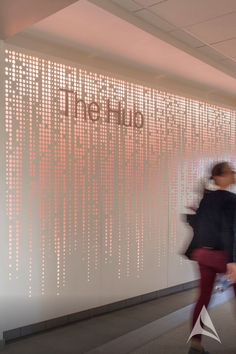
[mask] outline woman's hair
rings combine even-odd
[[[231,166],[230,165],[228,162],[224,161],[221,162],[217,163],[214,165],[213,166],[211,170],[211,175],[210,179],[212,179],[217,176],[222,176],[224,173],[226,168]]]

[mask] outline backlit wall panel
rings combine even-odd
[[[31,299],[71,299],[52,314],[55,316],[95,306],[159,289],[193,279],[194,275],[190,266],[179,254],[188,231],[182,223],[180,215],[186,206],[194,202],[196,185],[212,160],[226,158],[234,161],[235,149],[235,112],[199,101],[174,95],[70,65],[29,54],[25,51],[5,49],[5,140],[6,186],[5,194],[8,244],[7,278],[6,285],[16,298]]]

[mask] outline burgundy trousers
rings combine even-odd
[[[192,259],[198,262],[200,273],[200,282],[199,293],[198,297],[193,313],[192,324],[192,328],[193,328],[199,316],[204,305],[205,305],[206,309],[209,304],[215,281],[217,273],[226,273],[226,264],[227,264],[225,252],[224,251],[212,250],[205,248],[200,248],[195,250],[194,250],[192,255]],[[201,342],[201,335],[197,335],[193,337]],[[235,295],[236,297],[236,282],[233,286]]]

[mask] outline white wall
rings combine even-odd
[[[54,60],[39,54],[33,54],[25,50],[5,46],[4,60],[5,74],[5,126],[2,130],[2,204],[2,223],[3,227],[1,269],[5,269],[1,286],[1,329],[6,330],[94,307],[193,280],[196,276],[190,263],[179,255],[185,240],[189,237],[189,232],[181,221],[180,215],[194,199],[193,190],[211,160],[218,158],[235,159],[235,111],[167,93],[102,74],[82,69],[75,63],[70,64],[61,59]],[[65,117],[65,94],[59,92],[61,88],[77,91],[77,99],[83,99],[86,103],[97,102],[100,108],[100,118],[96,122],[84,117],[83,110],[78,106],[77,117],[73,116],[75,102],[71,94],[68,103],[69,114]],[[122,110],[131,111],[132,120],[135,112],[140,111],[145,119],[143,128],[127,127],[118,124],[118,114],[113,114],[107,123],[107,102],[109,98],[111,107],[117,108],[120,101]],[[90,116],[94,119],[99,116],[94,113]]]

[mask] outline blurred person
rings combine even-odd
[[[195,215],[192,215],[188,221],[194,231],[194,236],[185,254],[188,258],[197,262],[199,267],[200,274],[199,295],[193,312],[192,321],[192,328],[193,328],[201,312],[203,306],[208,307],[213,289],[216,277],[218,273],[225,273],[228,279],[232,282],[235,295],[236,296],[236,223],[236,195],[228,190],[235,182],[235,173],[228,162],[221,162],[214,165],[211,172],[210,183],[212,188],[205,188],[202,199]],[[191,344],[188,354],[210,354],[203,347],[201,341],[201,335],[195,335],[191,340]]]

